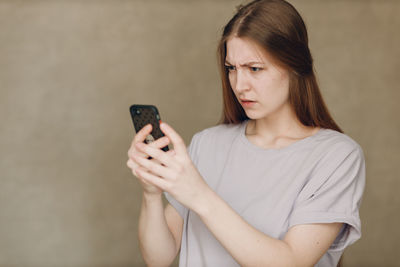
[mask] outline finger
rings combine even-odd
[[[137,176],[136,170],[138,166],[137,163],[136,163],[131,159],[130,158],[127,162],[127,166],[131,169],[134,176]]]
[[[175,150],[171,149],[166,152],[167,154],[168,155],[172,157],[176,155]]]
[[[127,162],[127,166],[131,169],[133,174],[137,177],[136,170],[139,166],[139,164],[136,159],[135,161],[133,158],[140,158],[140,157],[140,155],[132,155],[132,158],[129,158]],[[156,164],[162,164],[158,161],[153,159],[150,161],[152,161]],[[141,159],[145,159],[143,158],[141,158]]]
[[[127,155],[128,153],[128,158],[133,159],[131,158],[135,155],[138,155],[142,157],[146,157],[148,156],[144,153],[140,151],[136,148],[135,144],[132,144],[132,147],[129,149]]]
[[[140,142],[144,142],[145,138],[150,134],[152,130],[152,125],[150,124],[148,124],[142,128],[135,136],[132,142],[132,144]]]
[[[170,139],[166,136],[164,136],[160,138],[149,144],[150,146],[161,149],[162,148],[170,144]]]
[[[170,141],[168,137],[164,136],[151,143],[149,145],[158,149],[160,149],[170,144]],[[143,158],[148,158],[148,155],[144,153],[137,150],[135,146],[133,146],[129,149],[128,153],[128,157],[131,159],[132,159],[134,155],[138,155]]]
[[[127,162],[127,166],[130,168],[132,168],[136,167],[135,163],[134,162],[130,157]]]
[[[143,181],[144,180],[140,178],[137,173],[137,169],[140,168],[138,164],[139,163],[137,163],[133,161],[135,160],[129,159],[127,163],[128,166],[131,170],[133,175],[137,177],[138,178]],[[144,171],[148,172],[150,171],[143,168]]]
[[[162,165],[158,164],[153,160],[150,160],[146,159],[136,156],[134,156],[134,161],[142,167],[143,167],[147,170],[148,170],[155,175],[161,177],[170,177],[171,173],[171,171],[166,167]]]
[[[149,156],[157,160],[163,164],[167,166],[169,166],[174,167],[175,165],[171,157],[165,152],[161,150],[150,146],[143,143],[138,143],[137,145],[136,143],[136,148],[141,152],[145,153]]]
[[[166,151],[165,153],[171,157],[173,157],[175,155],[175,151],[170,149],[171,150]],[[161,166],[165,166],[164,164],[159,161],[155,159],[151,159],[157,163],[163,165]]]
[[[175,149],[177,154],[180,154],[187,153],[186,147],[184,142],[180,135],[170,126],[166,123],[165,122],[161,122],[160,127],[164,134],[169,137]]]
[[[142,154],[140,155],[143,157],[147,156],[146,155],[142,153],[136,151],[136,150],[133,145],[139,142],[144,142],[147,136],[151,133],[152,129],[152,125],[151,124],[147,124],[138,132],[136,134],[132,142],[131,147],[128,152],[128,157],[130,157],[136,153]]]
[[[147,182],[152,185],[159,187],[161,190],[166,191],[167,187],[167,182],[163,179],[157,176],[145,171],[144,169],[140,167],[140,168],[137,169],[137,173],[140,178],[141,178],[146,182]]]

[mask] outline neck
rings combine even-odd
[[[250,121],[247,129],[246,134],[251,135],[258,136],[266,139],[267,140],[273,140],[277,138],[284,137],[292,138],[296,139],[305,137],[313,134],[316,128],[304,126],[298,119],[294,111],[288,103],[280,111],[263,118],[257,119]]]

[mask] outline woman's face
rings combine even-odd
[[[239,102],[242,106],[247,116],[251,119],[259,119],[278,115],[280,111],[291,107],[288,101],[289,91],[289,75],[288,71],[274,63],[271,56],[266,53],[261,47],[251,40],[237,37],[233,37],[228,40],[226,45],[227,51],[225,62],[226,67],[229,72],[229,78],[230,84]]]

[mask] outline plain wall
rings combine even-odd
[[[141,198],[141,188],[126,166],[127,154],[134,132],[128,109],[134,103],[158,105],[163,120],[172,125],[188,143],[194,133],[217,123],[221,113],[221,89],[216,63],[216,45],[222,27],[233,14],[238,1],[138,0],[42,0],[0,0],[0,266],[48,267],[67,266],[143,266],[137,243],[137,224]],[[361,213],[363,237],[345,251],[344,266],[400,266],[398,256],[400,244],[399,142],[400,124],[399,115],[400,1],[292,0],[303,16],[309,29],[310,45],[323,95],[335,119],[345,132],[363,147],[367,164],[367,183]]]

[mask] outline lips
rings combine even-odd
[[[239,99],[241,104],[243,108],[250,108],[254,106],[256,102],[257,101],[249,100],[251,99],[246,99],[242,98],[244,99]]]
[[[247,99],[240,99],[240,102],[244,103],[248,103],[255,102],[255,101]]]

